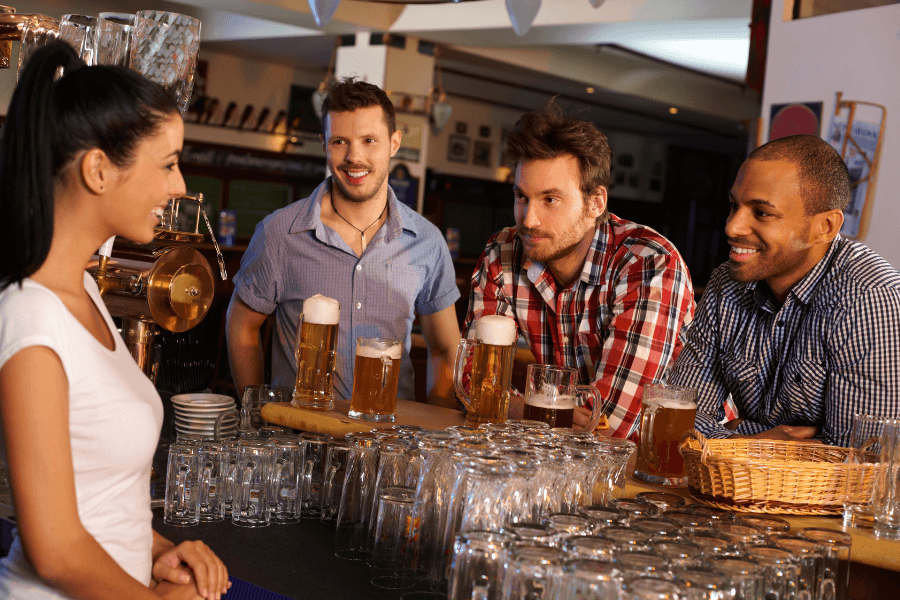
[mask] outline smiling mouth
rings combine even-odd
[[[343,170],[351,184],[359,184],[368,176],[370,172],[369,170],[357,169],[352,170],[348,169]]]

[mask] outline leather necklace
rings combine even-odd
[[[387,206],[387,202],[386,202],[382,212],[377,219],[364,229],[360,229],[351,223],[339,213],[332,199],[332,208],[335,214],[345,222],[359,232],[361,236],[362,251],[364,251],[367,245],[367,241],[365,231],[367,230],[377,223],[385,214]]]

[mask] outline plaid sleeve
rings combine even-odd
[[[595,364],[595,385],[607,403],[605,411],[609,419],[611,436],[624,438],[636,435],[641,403],[640,394],[644,384],[661,380],[665,370],[680,348],[678,334],[682,325],[691,320],[694,305],[692,285],[686,269],[678,256],[670,254],[655,254],[634,260],[613,282],[615,287],[610,294],[610,321],[603,327],[604,339],[600,361]]]

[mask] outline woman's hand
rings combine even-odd
[[[186,584],[175,584],[168,581],[164,581],[156,585],[154,591],[157,595],[166,600],[206,600],[197,593],[197,589],[193,582]]]
[[[218,600],[230,587],[227,570],[222,562],[203,541],[187,541],[162,552],[155,558],[152,572],[154,580],[162,582],[158,585],[169,584],[184,584],[194,580],[196,590],[202,598],[209,600]],[[162,593],[157,585],[157,592]]]

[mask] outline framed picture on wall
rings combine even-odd
[[[475,165],[490,167],[491,165],[491,143],[479,140],[474,141],[474,149],[472,162]]]
[[[470,145],[470,139],[468,136],[458,135],[450,135],[448,145],[448,160],[454,162],[465,163],[469,163]]]

